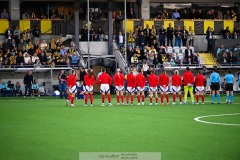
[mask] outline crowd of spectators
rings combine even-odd
[[[232,9],[233,10],[228,10],[225,12],[224,12],[220,10],[217,11],[213,9],[206,10],[204,13],[201,8],[196,10],[197,9],[191,8],[193,9],[180,9],[182,10],[175,9],[171,12],[170,13],[165,9],[161,12],[156,12],[154,16],[151,18],[156,19],[179,19],[177,20],[184,19],[229,19],[238,20],[239,17],[236,12]]]
[[[193,49],[195,34],[191,27],[187,31],[186,27],[182,27],[178,26],[176,30],[172,27],[171,22],[166,30],[162,25],[161,29],[157,30],[154,25],[150,28],[148,23],[144,29],[140,26],[136,27],[135,31],[129,31],[127,39],[127,51],[126,49],[128,65],[133,65],[142,64],[144,61],[148,64],[164,66],[174,66],[187,64],[194,65],[202,65],[203,63],[199,53],[194,53]],[[118,32],[120,33],[116,36],[115,40],[120,50],[124,55],[125,51],[125,44],[124,46],[125,41],[124,37],[121,31]],[[185,49],[181,51],[182,56],[179,56],[182,45]],[[174,46],[178,47],[179,50],[175,52]],[[175,41],[173,46],[173,37],[175,37]]]
[[[224,44],[223,44],[217,49],[216,58],[217,58],[217,62],[221,64],[222,65],[236,64],[240,64],[240,44],[235,45],[237,46],[230,47],[226,47],[225,49]]]
[[[62,37],[57,39],[53,38],[48,42],[45,40],[40,40],[39,37],[40,32],[37,28],[32,31],[29,30],[21,32],[19,27],[17,25],[13,31],[10,26],[5,33],[6,39],[2,44],[0,41],[0,67],[4,68],[25,67],[43,67],[45,66],[50,67],[67,66],[78,65],[80,58],[74,47],[74,45],[72,42],[71,46],[66,47],[62,41]]]

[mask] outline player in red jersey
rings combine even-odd
[[[180,76],[179,77],[179,72],[180,71],[176,70],[175,69],[174,74],[172,77],[172,83],[173,99],[173,103],[171,104],[175,105],[176,103],[176,94],[177,92],[179,97],[180,103],[181,105],[182,103],[182,97],[181,90],[182,80]]]
[[[156,101],[155,105],[158,105],[158,94],[157,89],[158,81],[158,77],[155,75],[154,70],[151,70],[151,73],[148,77],[149,88],[150,96],[150,104],[148,105],[152,105],[152,99],[154,93],[155,95]]]
[[[85,102],[84,106],[87,106],[88,100],[88,93],[90,96],[90,102],[92,107],[93,103],[93,86],[95,82],[95,77],[94,79],[93,73],[91,69],[88,69],[88,73],[84,76],[85,92]]]
[[[167,75],[165,70],[163,68],[162,74],[160,74],[159,79],[160,88],[161,100],[161,105],[163,105],[164,94],[166,95],[167,105],[169,105],[169,96],[167,91],[168,91],[169,80],[169,76]]]
[[[74,104],[74,100],[77,89],[76,88],[76,78],[75,74],[76,74],[75,70],[72,70],[71,73],[71,75],[67,77],[67,81],[68,91],[69,95],[68,93],[68,98],[66,104],[67,107],[68,105],[68,103],[71,99],[71,106],[75,106]]]
[[[134,98],[134,93],[136,85],[136,77],[133,73],[135,70],[135,68],[131,68],[131,69],[129,73],[128,75],[127,73],[127,85],[126,100],[126,105],[128,105],[129,101],[129,94],[131,94],[131,105],[133,104]]]
[[[118,67],[117,72],[114,76],[114,80],[116,92],[117,104],[118,105],[119,105],[120,99],[119,95],[121,96],[122,104],[123,106],[124,104],[124,76],[121,72],[121,69],[119,68]]]
[[[146,79],[144,75],[143,74],[143,68],[140,68],[138,71],[138,75],[136,76],[137,84],[137,89],[136,87],[137,91],[137,95],[138,103],[137,105],[140,105],[140,96],[142,96],[142,105],[144,105],[145,94],[144,93],[144,88],[146,83]]]
[[[195,79],[195,83],[196,87],[195,89],[196,95],[196,104],[198,104],[199,96],[200,94],[202,98],[202,104],[204,104],[204,89],[205,91],[204,86],[205,78],[202,74],[202,72],[203,71],[199,70],[198,74]]]
[[[112,83],[112,79],[109,74],[106,73],[106,69],[104,67],[102,70],[102,74],[99,76],[97,80],[98,84],[99,86],[100,84],[100,90],[102,94],[102,106],[105,106],[104,101],[105,103],[105,93],[107,93],[108,97],[109,106],[112,106],[111,99],[110,90],[110,86]]]

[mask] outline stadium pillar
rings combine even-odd
[[[10,19],[13,20],[20,20],[20,0],[11,0],[9,1],[9,5]]]
[[[115,0],[108,0],[108,52],[109,54],[113,54],[113,24],[112,13]]]
[[[75,30],[74,34],[75,40],[74,38],[75,46],[78,50],[79,48],[79,12],[81,0],[74,0],[74,17],[75,19],[74,24],[75,22],[74,26],[74,30]]]
[[[142,0],[140,1],[141,5],[141,15],[142,19],[147,20],[151,19],[150,18],[150,0]]]

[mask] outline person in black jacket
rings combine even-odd
[[[171,27],[171,23],[169,23],[169,27],[167,29],[167,46],[169,46],[169,43],[173,48],[173,36],[174,30],[172,26]]]
[[[27,71],[29,72],[25,75],[24,80],[25,89],[25,93],[24,97],[26,97],[27,93],[28,90],[28,95],[31,96],[31,89],[33,82],[33,77],[31,69],[30,71]]]

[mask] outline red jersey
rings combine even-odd
[[[114,76],[114,80],[115,86],[124,86],[124,75],[121,73],[116,73]]]
[[[198,74],[195,79],[195,82],[196,86],[204,86],[205,77],[201,74]]]
[[[67,82],[68,87],[70,87],[70,88],[76,85],[76,76],[73,74],[69,76],[68,75]]]
[[[176,86],[177,87],[182,85],[182,80],[180,76],[176,74],[175,73],[172,77],[172,86]]]
[[[148,79],[149,87],[157,87],[158,83],[158,77],[154,74],[152,74],[148,76]]]
[[[84,81],[85,85],[89,86],[93,86],[95,82],[95,78],[92,74],[92,76],[90,79],[89,74],[86,74],[84,77]]]
[[[190,71],[186,71],[183,76],[184,84],[184,86],[188,86],[188,84],[193,84],[194,82],[194,76]]]
[[[132,88],[136,87],[136,76],[133,75],[133,73],[131,73],[127,75],[127,85],[128,87],[132,87]]]
[[[167,74],[161,73],[163,74],[160,74],[159,78],[159,82],[160,86],[165,86],[163,85],[168,86],[169,84],[169,76]]]
[[[98,78],[98,82],[99,86],[101,84],[107,84],[111,85],[112,83],[112,79],[109,74],[105,73],[104,71]]]
[[[146,79],[144,75],[141,73],[140,73],[136,76],[137,86],[140,86],[138,87],[143,88],[144,87],[146,83]]]

